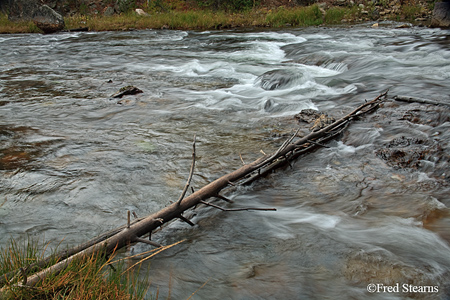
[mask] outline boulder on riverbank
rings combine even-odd
[[[64,19],[61,15],[46,5],[43,5],[36,9],[33,15],[33,21],[39,29],[40,29],[45,33],[53,33],[61,30],[65,27]]]
[[[36,25],[39,28],[45,33],[51,33],[62,30],[65,26],[63,17],[47,5],[41,5],[40,1],[34,0],[16,0],[14,1],[10,1],[10,3],[3,3],[2,8],[8,10],[8,19],[12,21],[18,21],[22,20],[29,21],[33,21]]]
[[[436,2],[435,5],[433,12],[431,23],[432,28],[433,27],[437,27],[448,28],[450,27],[450,1],[445,1],[441,2]]]

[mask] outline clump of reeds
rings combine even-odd
[[[115,299],[117,300],[144,299],[149,287],[148,281],[138,279],[139,272],[133,268],[125,269],[122,262],[110,267],[114,254],[106,258],[100,253],[72,261],[64,270],[57,274],[48,276],[33,287],[21,286],[24,277],[20,269],[41,259],[44,251],[40,252],[41,246],[37,242],[29,240],[21,244],[12,239],[8,246],[0,249],[0,274],[4,274],[14,270],[18,271],[16,277],[8,278],[8,282],[1,291],[0,298],[9,299],[56,299],[79,300]]]

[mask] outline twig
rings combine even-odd
[[[424,104],[441,105],[450,106],[450,104],[428,99],[412,97],[408,96],[397,95],[393,97],[394,100],[399,101],[407,102],[411,103],[415,102]]]
[[[225,201],[230,203],[234,203],[235,202],[221,195],[217,194],[216,197],[217,198],[218,198]]]
[[[243,162],[243,165],[246,165],[246,163],[245,163],[241,154],[240,152],[239,154],[242,164]]]
[[[195,224],[191,221],[180,214],[178,217],[179,219],[188,224],[191,226],[195,226]]]
[[[204,283],[194,292],[185,300],[187,300],[191,299],[194,295],[208,283],[211,278],[209,279]]]
[[[195,165],[195,154],[196,150],[195,148],[196,140],[196,136],[194,135],[193,147],[192,158],[192,162],[189,175],[186,183],[181,195],[177,202],[179,206],[184,197],[190,185],[191,180],[193,176]]]
[[[162,245],[158,243],[151,240],[144,239],[139,237],[134,237],[133,240],[133,242],[139,242],[151,245],[159,248],[164,246],[162,246]]]
[[[325,145],[312,140],[308,140],[307,139],[308,143],[314,144],[318,146],[320,146],[326,148],[330,148],[330,147]]]
[[[1,204],[0,205],[0,209],[7,201],[7,197],[5,197],[5,199],[3,203]]]
[[[272,156],[273,157],[277,156],[279,153],[286,149],[286,148],[293,140],[297,135],[300,129],[300,126],[293,135],[282,144],[279,148]]]
[[[157,250],[155,249],[156,251],[150,255],[142,259],[128,268],[128,269],[123,272],[122,275],[124,274],[137,265],[150,258],[176,245],[185,241],[186,240],[181,240],[183,241],[180,241],[170,245],[161,247]],[[145,253],[142,253],[138,255],[141,255]],[[154,251],[153,249],[152,251]],[[129,256],[128,258],[130,258]]]
[[[276,208],[237,208],[227,209],[211,203],[201,200],[199,202],[208,206],[210,206],[218,209],[224,211],[248,211],[252,210],[263,211],[276,211]]]

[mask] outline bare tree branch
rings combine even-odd
[[[276,211],[276,208],[237,208],[227,209],[211,203],[201,200],[200,203],[216,208],[223,211],[249,211],[253,210],[264,211]]]
[[[196,136],[194,135],[193,147],[192,158],[192,162],[188,179],[182,192],[177,202],[179,204],[180,204],[184,197],[190,185],[191,180],[193,176],[195,166],[196,152],[195,146],[196,142]]]

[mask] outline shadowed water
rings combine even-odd
[[[258,31],[228,31],[196,32],[156,30],[121,32],[0,35],[0,243],[5,246],[10,238],[43,237],[56,245],[64,238],[63,244],[75,245],[126,222],[126,211],[131,210],[141,217],[156,211],[177,200],[189,174],[192,139],[196,135],[197,162],[192,185],[197,189],[255,159],[276,150],[288,136],[300,126],[304,134],[312,124],[297,123],[294,116],[303,109],[319,110],[338,118],[389,88],[389,95],[407,95],[449,103],[450,46],[447,32],[438,29],[416,28],[398,29],[394,23],[372,28],[369,24],[348,28],[318,28]],[[199,299],[447,299],[450,294],[449,175],[449,110],[444,106],[409,104],[390,100],[374,113],[355,121],[339,139],[248,187],[230,189],[225,194],[236,203],[216,203],[228,207],[275,207],[278,211],[222,212],[205,206],[186,213],[197,226],[175,221],[155,234],[153,239],[164,244],[187,240],[142,265],[150,269],[151,293],[184,300],[207,282],[194,296]],[[143,93],[117,99],[110,96],[128,84],[138,87]],[[367,286],[371,283],[400,288],[398,292],[367,292]],[[135,245],[120,255],[146,251],[151,246]],[[438,288],[429,292],[410,292],[409,286]]]

